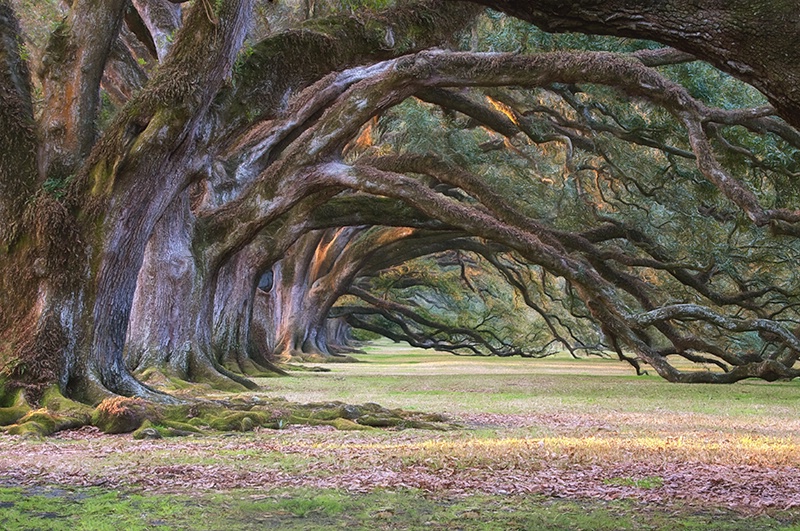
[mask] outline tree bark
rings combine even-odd
[[[3,295],[3,302],[0,306],[0,373],[13,356],[9,351],[10,334],[9,329],[24,311],[25,305],[36,298],[37,277],[32,270],[37,269],[34,241],[25,242],[21,237],[33,231],[31,220],[26,218],[27,204],[34,198],[38,184],[38,175],[36,157],[38,145],[31,98],[30,78],[26,63],[19,54],[20,28],[14,12],[9,3],[3,0],[0,4],[0,291]]]
[[[141,371],[150,367],[162,368],[182,378],[191,379],[190,374],[189,354],[194,345],[190,342],[195,330],[196,316],[191,314],[195,284],[201,281],[195,260],[191,253],[191,214],[188,207],[188,196],[180,195],[169,207],[155,227],[147,245],[142,266],[138,274],[137,285],[132,307],[126,341],[125,354],[126,364],[134,371]]]
[[[36,163],[37,142],[31,95],[30,75],[25,62],[19,55],[20,28],[12,8],[7,2],[0,2],[0,132],[0,216],[0,256],[4,255],[16,240],[22,220],[26,202],[33,197],[38,178]]]
[[[43,83],[42,150],[39,161],[42,174],[52,179],[63,180],[70,178],[89,153],[96,140],[96,122],[100,98],[100,85],[107,60],[122,23],[126,2],[122,0],[99,2],[92,0],[75,0],[68,16],[53,32],[43,60]]]
[[[149,33],[149,37],[155,49],[156,60],[163,60],[172,46],[174,34],[180,26],[181,18],[181,9],[179,5],[166,0],[133,0],[132,3]]]

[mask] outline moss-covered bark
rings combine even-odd
[[[0,307],[0,379],[4,376],[14,378],[20,375],[19,369],[25,367],[31,356],[31,350],[20,354],[20,349],[31,343],[30,331],[35,325],[35,311],[30,304],[37,299],[37,285],[45,265],[36,244],[42,244],[41,232],[30,215],[38,205],[34,200],[39,183],[37,160],[38,142],[34,120],[30,78],[26,63],[20,55],[20,28],[10,2],[0,2],[0,292],[2,296]],[[45,208],[41,213],[46,218],[54,211]]]
[[[227,102],[222,133],[226,135],[238,133],[258,119],[270,118],[284,109],[286,96],[332,72],[421,50],[433,46],[441,46],[460,32],[481,11],[467,3],[449,4],[440,0],[424,0],[404,3],[381,11],[360,8],[357,13],[308,21],[302,28],[281,33],[265,39],[251,48],[236,70],[234,88],[224,96]]]
[[[45,176],[57,180],[63,180],[74,174],[92,148],[96,139],[100,97],[99,89],[106,63],[114,42],[117,38],[124,14],[126,3],[122,0],[112,0],[107,2],[88,1],[76,2],[65,20],[53,31],[42,62],[43,66],[42,79],[44,107],[41,120],[42,140],[42,150],[39,163]]]
[[[34,194],[38,178],[36,163],[36,153],[38,146],[31,97],[30,75],[25,62],[20,55],[20,28],[10,4],[6,2],[0,2],[0,132],[0,208],[0,257],[5,256],[16,242],[20,232],[26,204]]]

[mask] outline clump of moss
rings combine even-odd
[[[148,439],[155,439],[186,436],[192,436],[201,433],[200,429],[185,423],[179,423],[167,421],[153,422],[148,419],[143,422],[140,427],[133,432],[133,438],[137,440]]]
[[[360,431],[373,429],[369,426],[360,424],[344,418],[337,418],[329,423],[338,430],[343,431]]]
[[[135,440],[154,439],[159,439],[165,437],[158,428],[153,425],[151,421],[145,420],[139,428],[134,431],[132,435]]]
[[[26,435],[30,434],[38,436],[47,436],[62,430],[80,427],[88,423],[88,417],[80,415],[76,416],[70,414],[58,413],[46,408],[42,408],[30,411],[25,415],[17,420],[16,424],[10,426],[6,429],[6,433],[13,435]]]
[[[58,424],[56,417],[46,409],[39,409],[30,412],[19,420],[17,424],[9,428],[8,433],[12,435],[22,435],[28,433],[33,433],[37,435],[45,436],[54,433]]]
[[[148,417],[152,415],[151,406],[148,402],[139,398],[114,397],[103,400],[94,410],[91,417],[91,423],[105,433],[111,434],[132,432],[141,426]]]
[[[21,391],[16,392],[11,406],[6,408],[0,408],[0,425],[9,425],[4,431],[12,435],[29,435],[46,436],[61,430],[75,428],[89,424],[91,417],[92,408],[83,404],[65,398],[55,385],[43,391],[40,401],[41,408],[34,410],[29,406]]]
[[[0,408],[0,426],[5,426],[17,423],[20,418],[24,417],[27,412],[31,409],[25,405],[20,407],[16,407]]]
[[[23,423],[15,424],[8,427],[5,431],[8,435],[24,436],[43,437],[51,433],[47,431],[46,427],[38,423],[32,422],[25,422]]]
[[[17,423],[19,419],[25,416],[31,409],[25,400],[21,389],[15,392],[4,395],[0,394],[0,419],[0,426],[5,426]]]
[[[263,427],[272,427],[274,420],[268,412],[258,411],[234,411],[225,413],[218,417],[209,419],[209,426],[215,430],[224,431],[252,431],[256,426]]]
[[[174,431],[173,436],[176,436],[202,433],[202,430],[195,426],[186,422],[175,421],[164,419],[163,418],[160,422],[161,425]]]
[[[65,397],[55,385],[45,391],[41,400],[41,405],[50,411],[64,417],[69,417],[73,418],[82,425],[87,425],[91,422],[91,418],[93,410],[91,406],[75,401]]]

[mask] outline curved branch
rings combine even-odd
[[[707,308],[692,303],[665,306],[637,315],[629,317],[629,321],[633,326],[645,328],[663,321],[678,319],[683,320],[699,320],[707,322],[725,330],[738,332],[753,331],[767,332],[779,337],[794,350],[800,350],[800,339],[794,334],[776,322],[768,319],[756,319],[750,320],[732,319],[721,315]]]
[[[683,0],[667,0],[656,2],[637,0],[614,0],[602,2],[589,2],[578,0],[545,0],[533,2],[528,0],[476,0],[482,4],[531,22],[550,32],[574,31],[654,40],[691,54],[754,86],[768,97],[787,121],[796,127],[800,127],[800,98],[796,89],[799,74],[796,65],[800,65],[800,36],[797,29],[800,25],[800,14],[795,5],[776,0],[766,2],[755,14],[751,2],[736,0],[720,3],[714,0],[701,0],[690,2]]]
[[[385,329],[386,336],[396,340],[404,340],[415,346],[422,348],[442,350],[457,353],[461,350],[467,349],[475,355],[489,355],[506,356],[523,355],[520,350],[508,345],[498,348],[474,330],[450,326],[427,318],[407,307],[397,303],[377,298],[358,288],[352,287],[350,293],[360,298],[371,306],[367,308],[357,306],[339,307],[333,315],[343,315],[350,321],[352,316],[376,314],[396,325],[403,331],[403,335],[393,334],[389,330]],[[432,331],[416,331],[412,330],[409,322],[433,329]],[[453,336],[463,336],[472,340],[460,340],[453,341]],[[354,321],[362,324],[355,326],[364,327],[364,321]],[[443,339],[435,337],[443,334],[447,337]],[[480,347],[487,349],[489,353],[481,351]],[[372,330],[378,329],[374,324]]]
[[[530,292],[518,273],[511,268],[501,262],[496,255],[488,253],[482,254],[506,279],[522,296],[525,304],[541,316],[554,339],[570,352],[573,357],[577,357],[576,353],[577,349],[564,337],[561,335],[553,322],[552,316],[547,313],[544,308],[535,302],[531,296]],[[587,348],[581,341],[578,348]]]
[[[380,11],[361,9],[356,14],[340,15],[307,22],[304,28],[268,37],[254,46],[236,69],[234,89],[226,97],[227,105],[223,112],[225,125],[219,133],[221,138],[241,135],[241,128],[263,118],[272,118],[285,111],[285,98],[330,73],[363,64],[384,60],[447,42],[481,11],[479,7],[465,3],[453,4],[438,0],[417,0]]]
[[[647,66],[652,67],[664,66],[696,61],[698,59],[691,54],[669,47],[654,49],[642,49],[630,54]]]
[[[142,39],[152,41],[153,55],[158,60],[163,60],[172,45],[174,34],[181,25],[181,8],[173,4],[183,3],[169,0],[133,0],[132,2],[148,34]]]

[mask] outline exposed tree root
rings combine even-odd
[[[192,350],[177,351],[171,356],[161,356],[158,362],[141,363],[137,366],[143,369],[138,375],[139,379],[149,385],[155,385],[163,387],[167,392],[186,387],[176,382],[204,382],[214,389],[230,392],[241,392],[247,390],[254,390],[258,388],[257,384],[242,374],[237,373],[214,360],[209,356]],[[246,367],[257,373],[267,373],[266,369],[259,370],[259,366]],[[119,393],[128,396],[143,396],[138,394]],[[234,371],[243,367],[233,367]],[[245,375],[249,371],[242,370]]]
[[[209,434],[222,431],[250,431],[256,428],[281,429],[291,424],[332,426],[341,430],[366,430],[374,428],[413,428],[443,430],[456,428],[441,415],[412,412],[398,409],[390,410],[376,404],[351,405],[340,402],[297,404],[282,399],[262,398],[256,395],[237,395],[225,400],[189,400],[176,404],[153,403],[139,398],[115,397],[105,399],[95,408],[64,398],[55,387],[45,391],[41,408],[33,409],[19,392],[15,398],[13,404],[0,408],[0,431],[12,435],[47,436],[62,430],[91,425],[106,433],[134,433],[134,438],[155,438]]]
[[[120,370],[116,371],[108,383],[104,382],[101,376],[87,369],[81,376],[72,379],[67,383],[65,394],[74,400],[86,404],[98,404],[104,400],[118,396],[130,396],[157,403],[174,404],[178,402],[176,398],[168,394],[155,389],[133,377],[129,372]],[[106,371],[107,378],[111,371]]]
[[[289,375],[282,369],[268,360],[263,359],[257,361],[249,357],[247,358],[238,358],[234,361],[224,364],[225,368],[233,372],[239,372],[244,375],[250,377],[266,378]]]
[[[17,392],[13,406],[6,408],[0,408],[0,430],[12,435],[46,436],[61,430],[76,428],[90,424],[92,411],[92,407],[65,398],[56,387],[51,387],[44,392],[40,400],[41,408],[33,408],[22,392]]]

